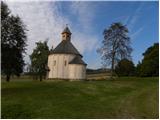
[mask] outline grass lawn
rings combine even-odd
[[[2,82],[1,97],[1,118],[59,118],[63,119],[64,118],[121,118],[159,118],[158,103],[158,78],[137,78],[131,77],[133,78],[119,78],[113,81],[76,81],[72,82],[62,81],[57,82],[51,81],[45,81],[41,82],[37,81],[11,81],[10,83]]]

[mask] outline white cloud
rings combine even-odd
[[[78,17],[78,21],[81,27],[83,27],[83,30],[86,32],[90,30],[91,30],[91,28],[92,22],[95,16],[94,14],[95,6],[93,3],[85,1],[81,2],[83,1],[75,1],[71,3],[70,8],[71,13],[75,16]]]
[[[49,39],[48,44],[51,49],[52,44],[55,48],[60,41],[61,43],[61,33],[64,28],[66,23],[70,25],[71,27],[72,37],[73,43],[81,53],[83,53],[87,51],[92,51],[94,48],[96,44],[97,40],[95,36],[90,35],[86,33],[82,33],[82,31],[77,28],[75,28],[71,20],[62,16],[58,10],[57,2],[58,3],[60,2],[46,1],[48,2],[40,1],[27,1],[23,2],[17,1],[15,2],[10,0],[5,2],[8,4],[9,8],[14,15],[19,15],[22,19],[24,23],[29,31],[27,31],[28,42],[27,51],[26,51],[28,55],[25,56],[25,61],[29,63],[29,56],[32,52],[35,47],[35,43],[39,41],[43,41],[47,39]],[[91,24],[91,19],[93,18],[94,14],[95,13],[87,14],[86,15],[85,11],[90,10],[90,7],[85,4],[80,4],[80,5],[74,2],[71,3],[71,7],[72,9],[74,5],[74,10],[78,11],[77,17],[80,19],[79,23],[84,26],[83,32],[85,29],[89,29]]]
[[[141,16],[141,12],[144,4],[142,2],[137,8],[133,14],[129,16],[126,20],[126,22],[128,25],[131,31],[132,31],[132,30],[135,26],[135,25],[140,18]]]
[[[64,18],[58,15],[58,13],[56,7],[56,3],[54,2],[32,2],[9,2],[7,1],[9,8],[14,15],[19,15],[22,20],[26,26],[27,30],[28,28],[27,34],[28,40],[27,44],[28,44],[26,53],[29,55],[25,56],[25,59],[28,63],[29,61],[29,56],[32,52],[33,48],[35,48],[35,42],[42,41],[49,39],[48,43],[50,47],[53,45],[57,44],[59,41],[61,36],[57,33],[61,33],[62,30],[64,26],[65,21],[68,21]]]
[[[76,34],[78,32],[74,32],[76,33],[72,36],[73,39],[72,40],[74,45],[77,46],[78,46],[80,52],[83,53],[86,51],[88,51],[88,52],[93,50],[93,48],[94,50],[97,42],[97,38],[93,36],[87,35],[82,33]]]
[[[134,39],[144,30],[144,27],[142,27],[140,28],[131,34],[131,38]]]
[[[92,30],[94,29],[93,20],[95,16],[95,14],[94,12],[96,8],[97,7],[90,2],[84,1],[83,2],[79,1],[73,1],[75,2],[71,2],[70,7],[71,14],[76,17],[77,17],[78,21],[77,20],[77,24],[79,24],[80,29],[78,28],[72,27],[74,28],[73,33],[73,37],[72,35],[73,40],[73,44],[74,42],[75,46],[78,46],[81,53],[84,53],[86,51],[90,51],[95,50],[95,46],[96,46],[98,41],[98,37],[95,35],[91,34]],[[73,24],[72,26],[74,26]]]

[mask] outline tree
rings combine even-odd
[[[118,75],[119,76],[133,76],[135,72],[135,67],[132,61],[131,61],[127,59],[122,59],[122,60],[118,62],[117,66],[115,67],[115,71]]]
[[[137,70],[135,70],[136,72],[136,76],[140,76],[141,63],[139,60],[138,63],[135,69]]]
[[[41,82],[42,80],[42,76],[45,76],[47,71],[46,68],[48,59],[49,51],[49,47],[47,45],[47,41],[43,41],[45,42],[37,42],[36,45],[37,45],[35,49],[34,49],[32,54],[30,55],[31,63],[31,69],[32,73],[36,75],[37,76],[39,76]]]
[[[97,50],[102,56],[102,63],[105,67],[111,64],[111,77],[113,76],[113,72],[115,67],[115,63],[116,65],[118,61],[125,58],[130,59],[131,57],[130,55],[132,51],[132,49],[130,45],[130,38],[128,36],[128,31],[127,27],[123,25],[120,23],[113,23],[109,28],[104,30],[103,34],[104,36],[104,40],[102,42],[102,47]]]
[[[26,41],[27,40],[26,33],[25,34],[26,29],[23,23],[19,17],[18,16],[14,16],[9,13],[11,13],[7,5],[3,2],[1,2],[1,34],[2,32],[1,41],[1,60],[2,74],[3,72],[6,76],[6,81],[10,82],[10,77],[12,74],[15,75],[20,76],[20,72],[21,74],[23,72],[23,68],[25,64],[23,58],[23,54],[25,53]]]
[[[155,43],[155,44],[147,49],[143,54],[144,58],[143,58],[142,62],[137,65],[137,74],[140,76],[145,77],[154,76],[158,76],[159,74],[159,43]]]

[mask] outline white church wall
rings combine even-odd
[[[68,54],[51,54],[53,55],[49,55],[48,59],[48,63],[49,69],[50,69],[48,78],[57,78],[68,79],[68,71],[69,73],[68,68],[69,70],[68,66],[69,68],[68,64],[75,56],[76,55]]]
[[[69,79],[74,79],[72,80],[77,79],[85,79],[86,77],[86,70],[85,65],[79,64],[69,64]]]
[[[54,69],[50,66],[53,66],[52,61],[52,55],[49,55],[48,58],[48,64],[49,70],[50,70],[48,74],[48,78],[51,78],[53,76],[51,71],[54,71],[51,69]]]

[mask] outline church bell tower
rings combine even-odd
[[[72,34],[69,29],[67,25],[66,26],[62,33],[61,32],[62,36],[62,40],[69,40],[70,42],[71,38],[71,34]]]

